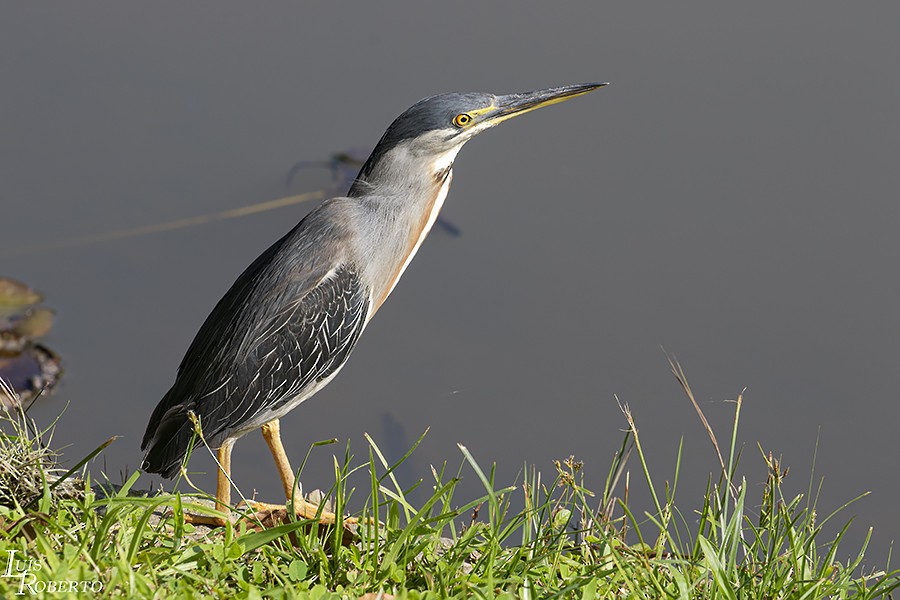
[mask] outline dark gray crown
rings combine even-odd
[[[460,113],[479,108],[490,106],[494,99],[492,94],[472,92],[466,93],[453,92],[431,96],[418,101],[395,119],[385,132],[359,173],[358,179],[365,179],[371,172],[377,162],[384,154],[404,141],[415,138],[427,132],[452,127],[452,119]]]

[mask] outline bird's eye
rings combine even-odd
[[[471,123],[472,117],[466,113],[462,113],[457,115],[453,120],[453,124],[459,127],[463,127],[467,126]]]

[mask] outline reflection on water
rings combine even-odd
[[[42,296],[23,283],[7,278],[0,277],[0,378],[7,384],[0,387],[0,405],[5,411],[19,406],[26,410],[36,398],[51,391],[58,381],[62,373],[59,357],[46,347],[34,341],[49,333],[53,324],[54,312],[48,308],[35,306],[42,301]]]

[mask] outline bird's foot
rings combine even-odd
[[[255,511],[255,518],[264,523],[272,521],[287,521],[288,510],[293,506],[293,511],[297,518],[311,520],[315,520],[324,525],[334,525],[337,521],[337,517],[334,513],[319,505],[304,499],[295,497],[292,502],[289,498],[286,504],[273,504],[251,501],[245,502],[248,507]],[[345,526],[357,524],[357,519],[350,517],[344,517],[342,521]]]
[[[185,511],[184,516],[184,521],[193,525],[201,525],[209,527],[225,527],[229,521],[234,522],[234,518],[228,518],[209,515],[192,514]]]
[[[326,526],[319,529],[320,535],[324,534],[336,525],[338,518],[333,512],[326,510],[326,507],[295,497],[293,503],[289,500],[285,505],[246,501],[246,507],[254,511],[248,522],[248,528],[256,531],[272,528],[299,519],[309,521],[303,528],[308,528],[317,525]],[[342,538],[342,544],[352,544],[357,535],[358,519],[344,516],[341,520]],[[288,512],[293,508],[294,517]],[[291,536],[292,543],[296,543]]]

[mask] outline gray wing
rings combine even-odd
[[[344,364],[363,329],[368,308],[368,299],[355,272],[342,265],[332,271],[316,286],[269,321],[254,339],[246,341],[246,349],[241,352],[243,358],[216,388],[206,392],[194,403],[209,441],[214,445],[249,423],[268,421],[266,414],[277,410],[314,385],[332,374]]]
[[[317,255],[309,252],[282,252],[282,245],[292,242],[289,234],[256,260],[239,278],[209,316],[182,361],[175,383],[153,412],[141,448],[148,448],[143,465],[145,470],[169,477],[175,473],[187,449],[193,430],[187,411],[199,416],[207,442],[215,448],[230,435],[285,404],[311,386],[332,374],[345,362],[363,329],[369,308],[368,294],[356,272],[344,262],[328,264],[294,264],[298,257]],[[303,272],[303,278],[291,277],[293,272]]]

